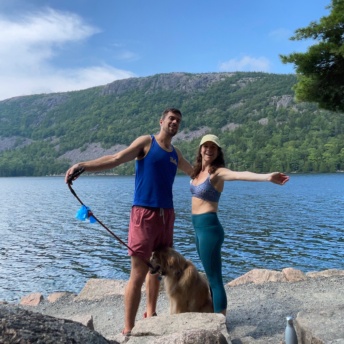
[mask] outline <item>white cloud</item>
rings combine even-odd
[[[69,70],[55,70],[51,73],[48,72],[36,75],[23,75],[17,76],[15,80],[10,76],[1,78],[0,91],[0,95],[2,99],[5,99],[16,96],[44,93],[63,92],[67,91],[80,90],[100,85],[104,85],[115,80],[127,78],[135,76],[133,73],[117,69],[107,65]]]
[[[255,71],[268,72],[270,68],[270,63],[268,59],[264,57],[256,58],[255,58],[248,56],[243,56],[242,58],[238,59],[231,59],[227,61],[220,63],[219,68],[220,71],[227,71],[231,72],[240,71]]]
[[[0,90],[0,100],[20,95],[25,95],[43,92],[58,92],[85,89],[93,86],[106,84],[115,80],[135,76],[131,72],[117,69],[102,63],[98,66],[94,66],[72,69],[64,69],[60,67],[54,67],[53,58],[58,57],[69,44],[79,44],[101,31],[98,28],[88,25],[78,15],[48,9],[44,11],[12,19],[0,15],[0,73],[1,77]]]

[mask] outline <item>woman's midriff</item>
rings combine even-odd
[[[218,203],[216,202],[211,202],[207,201],[194,197],[192,197],[192,214],[201,214],[211,212],[217,212],[218,208]]]

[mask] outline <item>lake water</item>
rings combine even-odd
[[[89,278],[129,279],[130,262],[126,248],[97,223],[92,224],[74,219],[80,205],[61,177],[38,177],[34,178],[0,178],[0,300],[17,301],[24,295],[33,292],[41,292],[45,296],[56,291],[69,291],[78,293]],[[319,174],[315,175],[291,175],[290,181],[283,187],[269,183],[227,182],[220,202],[219,217],[225,229],[225,241],[223,247],[223,269],[225,283],[255,268],[262,268],[280,270],[289,266],[306,272],[328,269],[343,269],[344,241],[344,174]],[[133,195],[134,177],[106,176],[98,177],[82,175],[74,184],[73,188],[81,199],[109,229],[126,242],[130,209]],[[203,270],[195,249],[193,232],[190,215],[189,177],[179,176],[175,180],[174,199],[177,219],[175,225],[175,247],[201,270]]]

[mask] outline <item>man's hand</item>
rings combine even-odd
[[[72,185],[72,182],[78,178],[85,170],[85,168],[84,167],[80,167],[77,163],[76,165],[73,165],[66,173],[65,178],[65,182],[68,184]]]

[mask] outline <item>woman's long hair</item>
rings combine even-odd
[[[222,150],[219,146],[218,149],[218,154],[216,158],[212,163],[209,169],[209,174],[210,174],[214,173],[217,169],[221,167],[225,167],[224,155],[223,154]],[[202,146],[200,146],[198,150],[198,152],[194,165],[193,174],[192,172],[191,178],[194,179],[198,176],[202,169],[202,159],[201,150]]]

